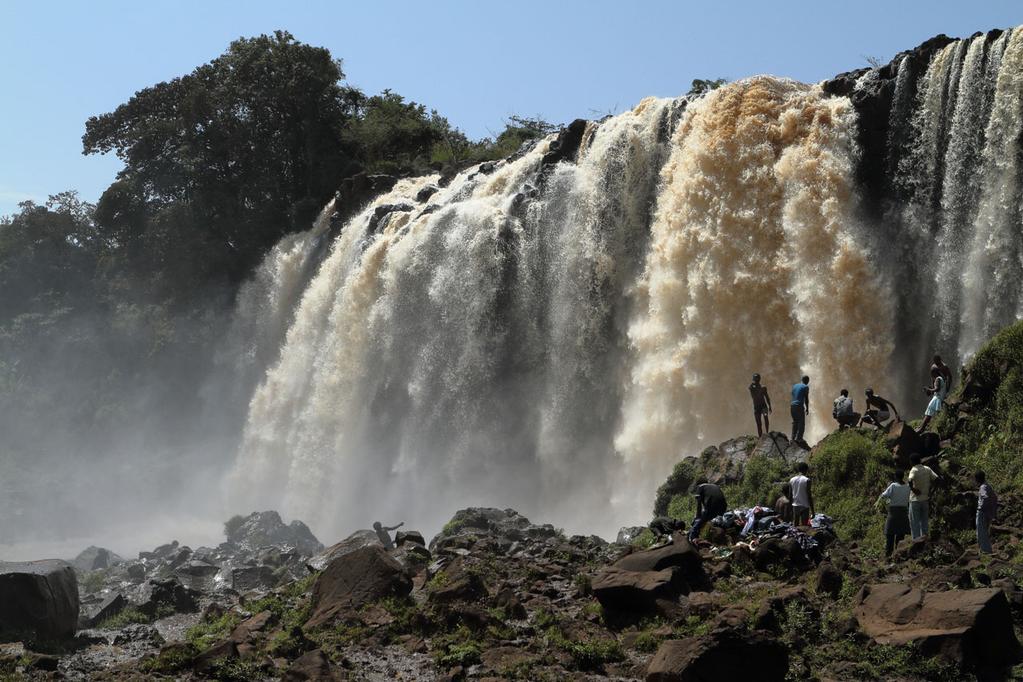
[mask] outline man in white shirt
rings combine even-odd
[[[939,476],[929,467],[921,464],[922,456],[917,452],[911,456],[912,467],[908,477],[911,492],[910,497],[909,513],[912,536],[914,540],[927,536],[929,523],[929,494],[932,484]]]
[[[847,389],[843,388],[840,392],[840,396],[833,402],[833,416],[839,425],[839,429],[855,426],[859,423],[861,415],[854,411],[853,400],[849,397],[849,393]]]
[[[811,482],[808,476],[809,467],[806,462],[800,462],[797,467],[798,474],[790,479],[789,484],[791,491],[793,522],[796,526],[808,525],[810,519],[813,515],[814,506],[811,488]]]

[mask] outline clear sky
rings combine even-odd
[[[17,202],[73,188],[95,201],[121,167],[116,157],[81,156],[81,137],[87,117],[112,110],[141,88],[186,73],[223,52],[234,38],[287,29],[303,42],[326,47],[343,62],[349,81],[371,94],[387,88],[436,109],[473,138],[500,130],[508,115],[540,115],[556,123],[625,110],[647,95],[672,96],[685,92],[694,78],[739,78],[763,72],[813,82],[866,65],[865,56],[886,60],[940,32],[961,38],[979,30],[1023,24],[1023,3],[1018,0],[860,0],[854,3],[831,0],[618,0],[518,0],[350,1],[99,0],[0,0],[0,215],[15,211]]]

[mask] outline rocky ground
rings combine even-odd
[[[98,680],[183,679],[250,680],[761,680],[997,680],[1023,678],[1019,634],[1023,621],[1023,505],[1017,493],[1023,479],[1018,457],[1023,439],[1023,322],[999,334],[976,358],[929,434],[898,421],[883,431],[848,429],[832,433],[809,451],[789,443],[783,434],[733,439],[680,462],[657,492],[654,514],[677,519],[692,518],[691,484],[702,477],[720,484],[733,505],[773,505],[781,486],[801,460],[809,462],[818,510],[832,518],[811,528],[758,528],[742,537],[739,526],[707,526],[693,544],[682,534],[660,537],[649,528],[623,528],[613,543],[591,536],[570,536],[549,525],[537,525],[511,509],[460,510],[429,544],[416,532],[397,532],[393,548],[384,548],[374,531],[361,531],[326,549],[299,520],[286,525],[272,510],[225,523],[226,541],[215,548],[191,549],[172,542],[130,560],[93,546],[72,560],[0,565],[0,680],[45,679]],[[940,476],[932,491],[931,536],[902,542],[891,561],[883,557],[882,516],[873,503],[896,467],[905,467],[911,453],[921,453]],[[985,467],[1001,498],[993,556],[978,555],[972,525],[976,499],[972,470]]]

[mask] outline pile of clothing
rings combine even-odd
[[[739,536],[745,540],[738,543],[754,550],[766,538],[792,538],[797,542],[807,559],[816,563],[822,559],[822,549],[819,542],[812,536],[788,522],[782,521],[773,508],[758,506],[752,508],[732,510],[711,520],[710,524],[726,530],[739,529]],[[824,514],[816,514],[810,521],[810,527],[819,531],[823,530],[833,533],[833,519]]]

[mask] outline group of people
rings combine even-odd
[[[939,477],[929,466],[923,464],[921,455],[915,453],[911,458],[912,467],[906,480],[905,470],[897,469],[894,473],[891,484],[878,496],[877,505],[887,505],[887,519],[885,523],[886,557],[891,557],[897,544],[909,534],[915,540],[927,537],[929,529],[930,493],[932,485]],[[987,481],[985,471],[979,470],[974,473],[974,479],[979,488],[977,493],[976,530],[979,549],[982,554],[990,554],[993,550],[990,538],[990,527],[997,513],[998,501],[996,493]]]
[[[832,414],[840,429],[868,424],[880,428],[894,415],[897,420],[901,418],[895,405],[869,387],[865,389],[866,408],[863,414],[856,412],[853,400],[849,395],[848,389],[841,389],[840,394],[834,401]],[[920,432],[926,430],[932,418],[940,412],[948,393],[952,376],[950,368],[944,363],[939,355],[935,355],[930,370],[931,384],[923,389],[930,398],[925,410]],[[790,408],[792,423],[791,441],[806,447],[804,437],[806,418],[809,414],[809,376],[804,375],[799,382],[792,386]],[[754,373],[749,388],[758,436],[770,431],[769,416],[772,411],[771,400],[766,386],[762,383],[760,374]]]
[[[781,519],[797,526],[807,526],[815,512],[808,463],[802,462],[797,465],[797,472],[786,485],[786,507],[782,510],[776,509]],[[717,484],[701,481],[693,486],[693,493],[696,503],[696,515],[689,532],[690,541],[697,539],[702,527],[716,517],[724,515],[728,510],[727,500],[723,491]]]

